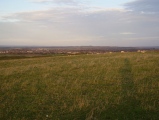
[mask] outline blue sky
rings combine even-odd
[[[21,11],[36,10],[47,9],[52,7],[54,3],[44,3],[44,2],[41,4],[37,4],[36,0],[32,2],[32,0],[1,0],[0,3],[0,11],[4,12],[2,13],[17,12]],[[107,0],[87,0],[89,1],[84,0],[80,0],[80,2],[85,3],[86,3],[91,6],[105,7],[108,8],[117,8],[115,7],[119,8],[123,7],[122,5],[127,2],[133,0],[113,0],[115,1]],[[56,6],[58,6],[57,4]]]
[[[79,46],[83,45],[84,46],[88,45],[99,46],[159,46],[159,7],[158,9],[159,1],[157,0],[96,0],[0,0],[0,45],[34,45],[57,46],[63,46],[67,45],[74,46],[74,45]]]

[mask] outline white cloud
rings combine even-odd
[[[6,21],[5,23],[0,22],[0,42],[4,44],[5,43],[13,44],[14,43],[18,44],[41,45],[112,45],[121,46],[142,44],[147,43],[147,44],[151,42],[156,44],[158,40],[159,34],[158,36],[159,30],[159,17],[151,14],[139,14],[129,9],[108,8],[110,9],[97,7],[81,6],[61,6],[59,7],[54,7],[48,10],[34,11],[21,12],[12,14],[5,16],[1,16],[1,20]],[[44,2],[44,0],[41,0],[37,2]],[[53,2],[53,0],[49,0],[48,2]],[[64,2],[71,2],[70,0]]]
[[[137,33],[129,32],[123,32],[119,34],[126,35],[132,35]]]
[[[79,3],[79,1],[75,0],[28,0],[32,2],[43,3],[50,3],[63,4],[74,4],[74,5]]]

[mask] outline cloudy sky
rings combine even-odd
[[[90,45],[95,46],[159,46],[159,0],[0,0],[0,45],[18,45],[29,46],[33,45],[42,46],[86,46]]]

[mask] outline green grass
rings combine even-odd
[[[0,119],[3,120],[54,120],[108,120],[126,120],[157,120],[159,117],[159,53],[155,52],[148,52],[144,54],[140,53],[118,53],[94,55],[59,56],[28,58],[15,59],[9,58],[0,60]]]

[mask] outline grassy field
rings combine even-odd
[[[0,57],[0,119],[3,120],[71,120],[155,120],[159,119],[159,52],[147,52],[144,54],[131,52],[133,53],[118,53],[94,55],[59,56],[22,58],[18,59],[12,56],[9,58]]]

